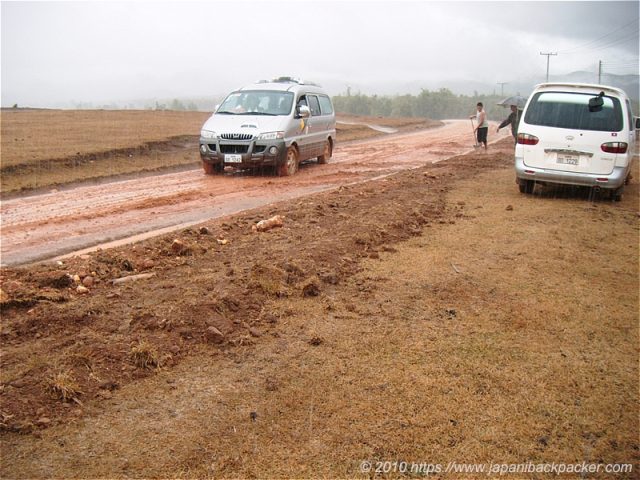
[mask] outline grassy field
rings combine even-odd
[[[210,114],[203,112],[149,111],[109,111],[25,110],[3,109],[1,113],[0,186],[3,194],[25,191],[126,174],[155,171],[171,168],[199,165],[200,161],[197,145],[201,126]],[[395,128],[403,131],[430,127],[439,123],[423,119],[372,118],[366,117],[361,120]],[[382,134],[363,125],[338,125],[337,142],[344,142],[377,136]],[[350,121],[358,121],[358,117],[349,116]]]
[[[193,164],[198,161],[197,142],[200,128],[209,114],[201,112],[146,111],[105,111],[25,110],[3,109],[2,113],[1,138],[0,186],[3,194],[43,188],[118,175],[160,170],[177,166]]]
[[[2,155],[1,164],[3,169],[49,160],[64,159],[122,149],[134,148],[149,142],[163,142],[173,137],[190,136],[198,136],[201,126],[210,114],[200,112],[152,111],[67,110],[24,110],[2,109],[1,138]]]

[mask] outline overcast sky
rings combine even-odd
[[[123,102],[136,99],[218,95],[257,79],[286,75],[312,79],[326,86],[332,95],[346,91],[347,85],[364,93],[403,93],[402,88],[421,86],[432,89],[463,83],[481,82],[490,85],[531,77],[544,82],[547,58],[539,52],[559,52],[551,60],[551,73],[567,73],[577,70],[597,71],[598,60],[603,60],[610,73],[638,73],[639,2],[442,2],[420,1],[234,1],[184,2],[129,1],[125,2],[1,2],[1,105],[57,106],[66,102]]]

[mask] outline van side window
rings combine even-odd
[[[309,105],[311,111],[311,115],[314,116],[319,116],[321,115],[320,106],[317,96],[313,95],[309,95],[308,97]]]
[[[328,115],[333,114],[333,108],[330,100],[328,96],[322,95],[321,95],[317,98],[319,99],[322,115]]]

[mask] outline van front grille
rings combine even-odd
[[[249,145],[224,144],[219,144],[221,154],[243,154],[248,152]]]
[[[224,133],[219,136],[223,139],[230,140],[238,140],[245,141],[254,139],[252,134],[237,133]]]

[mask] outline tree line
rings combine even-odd
[[[498,109],[496,116],[507,115],[507,109],[495,105],[505,97],[493,95],[483,95],[475,92],[473,96],[465,95],[457,95],[444,87],[436,91],[431,91],[424,89],[417,95],[408,94],[393,96],[365,95],[360,93],[352,94],[348,90],[345,95],[340,95],[332,97],[336,112],[358,115],[366,115],[388,117],[418,117],[438,120],[450,118],[464,118],[474,113],[476,104],[481,101],[489,114],[494,110]]]

